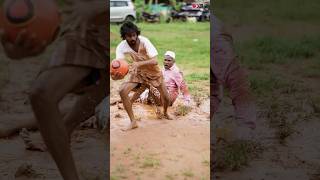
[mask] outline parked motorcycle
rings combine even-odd
[[[142,16],[141,17],[142,21],[152,23],[160,22],[160,14],[158,13],[152,13],[142,12]]]
[[[210,19],[210,12],[208,8],[193,8],[192,5],[186,5],[182,7],[180,11],[172,10],[171,13],[170,19],[167,20],[167,22],[176,21],[182,21],[184,22],[188,20],[186,19],[192,17],[196,18],[197,21],[209,21]]]

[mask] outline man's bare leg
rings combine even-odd
[[[134,103],[147,88],[147,86],[142,85],[141,87],[137,89],[131,98],[131,103]],[[110,104],[111,105],[116,105],[118,103],[122,103],[122,102],[121,98],[120,100],[111,101]]]
[[[106,95],[106,79],[100,79],[100,83],[97,85],[90,88],[85,91],[85,94],[82,94],[77,100],[74,106],[71,109],[70,107],[62,109],[63,113],[63,121],[67,129],[70,138],[74,129],[82,122],[93,116],[95,112],[95,108],[103,99]],[[23,129],[20,133],[21,138],[23,139],[26,146],[26,149],[30,150],[41,151],[47,151],[46,147],[40,134],[30,134],[27,130]]]
[[[127,129],[125,129],[123,130],[128,130],[133,129],[138,127],[136,120],[134,116],[132,108],[132,104],[130,100],[129,95],[130,91],[131,91],[139,84],[135,83],[131,83],[127,82],[127,83],[122,84],[120,91],[120,96],[122,100],[124,107],[127,112],[130,119],[131,123]]]
[[[152,102],[151,103],[152,107],[154,108],[158,119],[161,119],[162,117],[161,111],[160,110],[157,105],[159,105],[156,102],[156,97],[152,94],[154,93],[149,92],[149,95]],[[147,88],[147,86],[145,85],[141,85],[141,87],[135,91],[135,92],[131,98],[131,103],[134,103]],[[159,104],[161,104],[160,102]]]
[[[34,85],[30,96],[31,104],[37,120],[41,134],[49,150],[59,169],[61,174],[65,180],[77,180],[79,179],[72,154],[71,152],[68,133],[63,121],[58,105],[60,101],[65,95],[73,90],[90,72],[90,68],[79,67],[75,66],[65,66],[48,70],[40,74]]]
[[[147,86],[143,85],[141,85],[141,87],[135,91],[135,92],[131,98],[131,103],[134,103],[140,96],[147,88]]]
[[[159,97],[158,97],[152,93],[150,90],[149,92],[148,99],[150,99],[152,107],[154,108],[158,119],[162,119],[163,117],[163,116],[158,106],[161,106],[162,104],[161,100],[161,96]]]
[[[107,75],[104,76],[106,77],[101,77],[100,81],[99,79],[99,84],[91,87],[91,88],[86,90],[84,94],[78,98],[76,103],[69,113],[66,115],[64,119],[67,130],[70,137],[75,128],[82,122],[86,120],[95,114],[95,109],[98,104],[107,96],[107,89],[106,91],[107,83]],[[107,108],[109,107],[104,107]]]
[[[165,85],[163,81],[158,88],[157,86],[157,88],[160,93],[161,100],[163,105],[163,114],[164,118],[169,119],[167,120],[172,120],[171,114],[170,116],[167,111],[167,110],[170,104],[170,98]]]

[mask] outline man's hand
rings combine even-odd
[[[190,100],[184,100],[184,106],[189,107],[191,106],[191,104]]]
[[[133,62],[130,66],[132,67],[130,67],[132,72],[134,72],[134,74],[137,74],[138,68],[141,66],[142,62]]]
[[[30,33],[25,29],[21,30],[17,36],[16,40],[14,42],[10,42],[8,38],[8,36],[5,32],[4,29],[0,29],[0,39],[6,54],[9,58],[17,60],[28,57],[37,55],[44,51],[47,45],[47,41],[43,41],[39,44],[36,44],[35,40],[37,39],[36,34],[32,33]]]
[[[121,75],[121,74],[117,72],[113,74],[111,74],[111,78],[114,80],[119,80],[124,78],[125,77]]]
[[[141,62],[133,62],[131,65],[132,68],[135,69],[140,67],[141,66]]]

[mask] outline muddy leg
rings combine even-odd
[[[130,101],[132,102],[130,103],[134,103],[140,96],[147,88],[147,86],[143,85],[141,87],[136,90],[132,97]]]
[[[107,96],[107,92],[106,89],[108,80],[103,77],[99,80],[99,84],[93,86],[86,90],[86,91],[83,95],[78,98],[74,106],[71,111],[67,114],[66,115],[64,119],[65,123],[69,135],[70,137],[72,133],[75,128],[82,122],[86,120],[95,114],[95,109],[98,104]],[[109,107],[105,107],[103,108],[107,108]],[[107,75],[104,76],[107,77]]]
[[[170,98],[165,85],[163,81],[158,88],[157,86],[157,88],[160,93],[160,95],[163,107],[163,114],[164,118],[169,119],[167,120],[172,120],[171,114],[170,116],[167,111],[167,110],[170,104]]]
[[[125,130],[130,130],[138,127],[136,120],[134,116],[132,108],[132,104],[130,100],[129,95],[130,91],[131,91],[139,84],[135,83],[125,83],[121,86],[120,91],[120,95],[125,109],[128,114],[128,115],[130,119],[131,123],[127,129],[122,129]]]
[[[59,102],[66,94],[70,92],[90,73],[91,69],[82,67],[70,66],[65,66],[47,70],[40,74],[36,80],[30,95],[30,101],[42,135],[46,145],[48,148],[59,169],[62,176],[65,180],[77,180],[79,179],[70,147],[69,138],[70,138],[68,134],[67,129],[64,124],[62,115],[58,107]]]
[[[65,125],[68,132],[70,138],[74,129],[82,122],[93,116],[95,111],[95,107],[100,103],[106,95],[106,89],[105,91],[106,84],[106,80],[102,78],[99,82],[99,84],[86,89],[85,93],[80,96],[73,107],[67,107],[61,110],[65,112],[63,112],[63,120]],[[46,147],[44,143],[40,134],[33,134],[29,133],[25,128],[20,133],[21,138],[23,139],[26,146],[26,149],[30,150],[41,151],[46,151]]]
[[[161,97],[159,92],[156,92],[160,95],[158,96],[153,93],[155,92],[149,91],[148,99],[150,100],[151,104],[155,110],[156,114],[158,119],[162,119],[163,117],[163,115],[162,115],[160,110],[158,106],[159,106],[163,105],[161,103]]]

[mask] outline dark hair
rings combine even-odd
[[[125,35],[128,33],[135,32],[137,33],[137,36],[139,36],[141,32],[139,28],[133,23],[129,21],[125,21],[127,22],[124,22],[120,29],[120,33],[123,40],[125,39]]]

